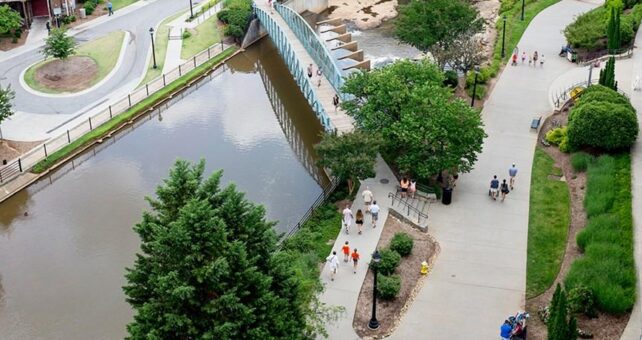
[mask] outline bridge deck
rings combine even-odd
[[[275,10],[270,11],[270,8],[265,0],[256,0],[255,5],[263,10],[267,13],[271,13],[270,15],[276,22],[286,35],[288,40],[300,62],[304,65],[314,64],[314,70],[313,80],[314,87],[318,101],[321,103],[333,125],[336,129],[338,134],[354,131],[354,120],[339,108],[336,112],[333,103],[333,98],[336,92],[328,80],[323,75],[320,87],[316,85],[317,81],[316,71],[318,67],[310,55],[286,22]]]

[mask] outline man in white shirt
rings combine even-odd
[[[343,211],[342,213],[343,217],[343,224],[345,227],[346,234],[349,234],[349,228],[352,223],[353,217],[353,215],[350,208],[350,205],[346,205],[346,207]]]
[[[371,203],[373,200],[373,194],[370,190],[369,187],[365,187],[367,188],[362,192],[362,196],[365,204],[366,206],[366,213],[369,213],[370,211],[370,207]]]
[[[338,268],[339,264],[338,258],[336,254],[336,251],[333,251],[331,255],[326,258],[327,263],[329,264],[329,268],[331,272],[331,281],[334,281]]]

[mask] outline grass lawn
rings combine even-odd
[[[137,0],[112,0],[113,9],[115,12],[120,9],[122,9],[127,6],[133,4],[133,3],[139,1]],[[106,2],[105,0],[104,5],[106,8]]]
[[[192,70],[162,89],[135,105],[125,112],[118,115],[109,121],[82,136],[77,140],[57,151],[49,155],[47,159],[41,161],[35,165],[31,171],[35,173],[42,173],[59,161],[67,157],[80,148],[100,138],[123,123],[142,112],[147,110],[154,104],[162,99],[172,92],[183,86],[234,53],[238,47],[233,46],[226,49],[226,50],[197,68]]]
[[[93,59],[98,66],[98,73],[96,77],[91,83],[92,86],[102,80],[112,71],[118,60],[122,48],[125,31],[114,31],[98,39],[82,44],[77,47],[75,56],[87,56]],[[24,80],[30,87],[39,91],[47,93],[58,93],[62,92],[47,87],[36,81],[35,76],[36,70],[42,66],[54,60],[50,59],[31,66],[25,73]]]
[[[565,182],[549,179],[548,176],[554,172],[554,160],[538,147],[535,151],[532,173],[530,199],[528,240],[526,297],[531,298],[544,292],[554,281],[559,271],[565,250],[570,220],[570,200],[568,188]]]
[[[196,29],[190,31],[191,35],[189,38],[183,39],[182,44],[181,59],[188,59],[216,43],[221,42],[222,34],[218,27],[218,18],[214,15],[211,17],[194,28]]]
[[[161,75],[166,55],[168,43],[168,36],[170,27],[167,25],[186,12],[182,11],[171,16],[163,20],[159,25],[154,38],[155,43],[157,66],[158,66],[155,70],[151,61],[150,62],[145,76],[139,85],[140,86]],[[150,55],[150,61],[153,56]]]

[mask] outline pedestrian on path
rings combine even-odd
[[[489,196],[490,196],[494,199],[495,201],[498,193],[499,184],[499,180],[497,180],[497,176],[495,175],[494,174],[493,178],[490,183]]]
[[[268,0],[268,5],[270,9],[270,14],[274,14],[273,11],[273,0]]]
[[[318,82],[317,84],[319,88],[321,86],[322,76],[322,72],[320,68],[318,68],[316,72],[317,77],[317,81]]]
[[[338,94],[335,93],[334,97],[333,98],[333,104],[335,108],[335,113],[337,112],[339,104],[339,98]]]
[[[528,65],[529,67],[532,65],[533,59],[532,61],[532,56],[529,55]]]
[[[353,215],[350,208],[350,205],[346,205],[346,207],[343,211],[342,213],[343,215],[343,226],[344,224],[346,234],[349,234],[349,228],[352,223],[353,217]]]
[[[107,6],[108,12],[108,16],[114,15],[113,14],[113,5],[111,1],[108,1]]]
[[[506,183],[506,179],[503,179],[503,181],[501,185],[500,192],[501,190],[502,203],[505,199],[507,194],[510,192],[508,184]]]
[[[358,209],[356,215],[356,220],[355,222],[358,228],[358,234],[362,234],[363,225],[364,221],[364,215],[361,209]]]
[[[307,74],[310,80],[311,78],[312,80],[313,72],[313,64],[309,64],[309,66],[307,68]]]
[[[401,197],[406,197],[408,191],[409,185],[410,187],[410,182],[408,178],[404,176],[401,180],[400,183],[401,193]]]
[[[326,258],[326,261],[329,265],[331,280],[332,281],[334,281],[338,268],[339,264],[337,256],[336,251],[333,251],[331,255]]]
[[[355,248],[352,253],[351,256],[353,263],[353,270],[356,275],[356,273],[358,264],[359,258],[360,260],[360,255],[357,250],[356,248]]]
[[[370,209],[372,220],[372,227],[375,228],[378,220],[378,214],[380,210],[380,208],[377,204],[376,199],[370,207]]]
[[[538,53],[536,50],[533,55],[533,66],[536,67],[537,65],[538,57]]]
[[[510,180],[510,189],[513,190],[514,188],[515,178],[517,174],[518,170],[515,163],[513,163],[509,170],[508,169]]]
[[[522,53],[521,59],[522,65],[524,64],[527,57],[527,55],[525,51],[523,52]]]
[[[345,241],[345,243],[342,249],[344,256],[344,262],[348,262],[350,257],[350,252],[349,241]]]
[[[371,202],[373,201],[373,194],[370,190],[368,186],[366,186],[366,189],[362,192],[362,196],[365,204],[366,209],[366,213],[369,213],[370,211]]]
[[[415,198],[416,188],[416,182],[413,178],[411,181],[410,179],[410,184],[408,190],[409,196],[414,199]]]
[[[509,320],[505,320],[503,324],[500,327],[500,338],[503,340],[509,340],[511,336],[512,328],[512,326]]]
[[[512,66],[517,66],[517,61],[518,57],[517,54],[513,54],[512,57]]]
[[[46,24],[46,28],[48,32],[48,35],[50,35],[51,31],[51,26],[50,21],[47,21]]]
[[[542,53],[540,60],[540,65],[542,68],[545,62],[545,57]]]

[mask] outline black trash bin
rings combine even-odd
[[[448,205],[451,203],[452,199],[452,193],[453,189],[451,188],[443,188],[442,193],[442,202],[444,205]]]

